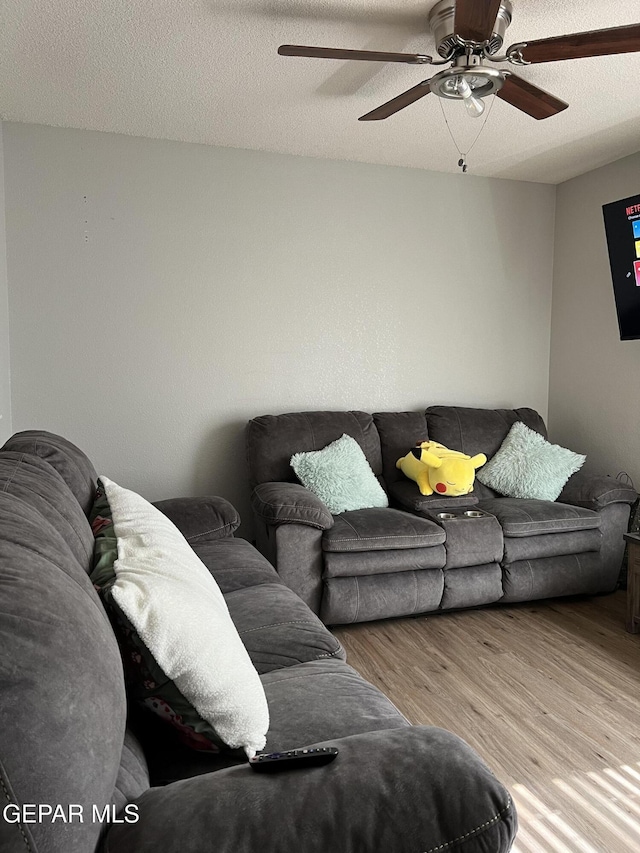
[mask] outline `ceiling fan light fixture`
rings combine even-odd
[[[455,65],[436,74],[429,82],[431,92],[441,98],[457,100],[463,100],[470,114],[478,115],[482,114],[484,106],[480,100],[495,93],[502,88],[504,81],[504,74],[497,69],[477,64],[471,65]]]

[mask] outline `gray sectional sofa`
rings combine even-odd
[[[417,486],[397,469],[395,462],[420,440],[430,439],[472,456],[482,452],[490,459],[500,447],[514,422],[520,421],[546,438],[547,432],[542,416],[528,407],[511,410],[444,406],[432,406],[421,412],[320,411],[261,416],[249,421],[246,437],[257,545],[277,569],[280,576],[328,624],[341,624],[450,609],[614,590],[619,576],[630,509],[637,493],[611,476],[572,475],[557,501],[503,497],[477,481],[471,494],[455,498],[440,495],[422,496]],[[332,515],[320,499],[298,483],[289,461],[294,453],[320,449],[346,433],[358,441],[370,465],[388,495],[389,508],[368,508]]]
[[[232,506],[220,498],[175,499],[156,504],[175,523],[219,583],[231,614],[264,685],[271,717],[266,749],[273,751],[320,743],[339,747],[339,757],[328,766],[293,770],[270,776],[253,773],[239,752],[199,753],[180,745],[169,726],[148,713],[128,708],[119,645],[89,576],[94,540],[87,518],[95,495],[96,473],[89,459],[69,441],[46,432],[28,431],[14,435],[0,451],[0,850],[4,853],[284,853],[428,853],[449,850],[507,853],[516,832],[516,814],[508,793],[471,748],[451,733],[433,727],[411,726],[386,697],[348,665],[340,644],[249,542],[232,536],[239,520]]]

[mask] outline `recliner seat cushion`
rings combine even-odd
[[[533,499],[523,499],[500,497],[480,501],[478,506],[497,517],[502,527],[504,537],[527,537],[545,534],[592,529],[600,527],[600,516],[594,511],[581,507],[555,502]]]
[[[322,539],[323,550],[336,552],[382,550],[428,547],[442,544],[445,540],[445,533],[438,525],[431,521],[402,511],[388,508],[371,508],[347,512],[337,515],[333,527],[324,532]]]

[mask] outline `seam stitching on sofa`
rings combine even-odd
[[[21,834],[25,844],[27,850],[32,851],[32,848],[26,835],[23,828],[22,823],[19,823],[19,830]],[[0,776],[0,785],[7,799],[8,804],[12,802],[10,797],[9,792],[6,787],[2,778]]]
[[[342,517],[342,522],[348,526],[356,535],[356,539],[342,540],[345,541],[357,541],[363,538],[363,537],[359,535],[357,530],[356,529],[346,518]]]
[[[301,509],[305,509],[322,512],[323,510],[321,508],[299,504],[278,504],[279,507],[288,508]],[[267,506],[271,506],[271,504],[263,499],[258,495],[254,495],[254,499],[256,499],[262,504]]]
[[[237,632],[241,635],[252,632],[253,631],[262,630],[266,628],[270,628],[293,624],[316,624],[311,620],[292,620],[284,622],[267,624]]]
[[[232,526],[233,522],[229,522],[225,524],[216,528],[213,528],[203,532],[186,537],[188,542],[201,537],[223,530]]]
[[[22,462],[24,458],[25,453],[22,453],[19,460],[16,460],[14,470],[11,475],[9,479],[3,488],[3,492],[6,492],[8,488],[12,482],[14,477],[17,472],[19,466]]]
[[[308,413],[304,413],[305,420],[307,421],[308,425],[311,435],[312,443],[312,445],[316,450],[315,445],[315,435],[313,430],[313,426],[311,420],[307,414]]]
[[[312,511],[317,514],[323,514],[325,509],[316,507],[299,504],[279,504],[278,506],[282,508],[300,509]],[[267,521],[271,521],[292,522],[289,519],[278,519],[262,514],[260,517]],[[300,523],[304,523],[308,526],[316,526],[320,529],[326,529],[319,522],[305,521],[300,521]],[[254,500],[259,501],[261,505],[271,507],[270,503],[264,500],[254,492]],[[298,523],[297,519],[292,523]]]
[[[464,446],[462,426],[458,410],[457,408],[454,408],[455,413],[458,424],[460,437],[460,444],[461,450],[464,454],[466,452]]]
[[[319,659],[333,657],[340,653],[341,649],[340,645],[334,652],[326,653],[324,653],[317,655],[315,659]]]
[[[623,491],[620,487],[616,487],[611,489],[608,491],[599,495],[595,498],[590,498],[589,501],[596,502],[600,500],[610,494]],[[626,502],[625,500],[620,502]]]
[[[372,541],[386,539],[423,538],[428,535],[430,541],[434,538],[440,538],[440,533],[428,534],[415,534],[407,533],[405,534],[394,534],[382,536],[363,537],[359,536],[355,538],[343,538],[336,540],[339,542],[364,541]]]
[[[356,622],[358,621],[359,610],[360,606],[360,598],[358,578],[354,577],[355,584],[356,588],[356,607],[354,619],[353,621]]]
[[[466,833],[442,844],[425,851],[423,853],[435,853],[472,836],[485,829],[500,820],[505,813],[511,810],[512,802],[510,796],[507,803],[507,804],[503,809],[487,821]]]
[[[530,599],[533,594],[533,572],[530,560],[526,561],[529,571],[529,588],[527,598]]]
[[[517,522],[510,522],[505,519],[503,530],[508,528],[523,527],[525,528],[534,525],[539,525],[543,524],[552,525],[562,525],[563,522],[573,523],[573,519],[562,519],[560,520]],[[574,527],[573,530],[584,529],[596,529],[599,527],[589,524],[589,526],[582,525],[579,527]],[[566,527],[560,527],[566,532],[573,532],[570,530],[567,531]],[[591,519],[584,519],[585,522],[591,522]]]
[[[332,672],[323,674],[330,676],[332,680],[336,678],[340,678],[353,679],[354,677],[358,679],[358,687],[361,689],[366,686],[379,694],[378,688],[368,682],[354,670],[354,673],[338,673]],[[303,675],[298,675],[290,677],[285,676],[285,678],[269,680],[267,686],[284,682],[289,682],[293,680],[301,680],[311,678],[319,678],[318,673],[314,672],[310,672]],[[276,672],[280,673],[283,670],[273,670],[268,673],[264,673],[263,677],[271,674],[271,672]],[[312,663],[316,661],[308,661],[302,663]]]

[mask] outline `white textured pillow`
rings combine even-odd
[[[232,748],[243,747],[250,756],[265,746],[269,719],[268,708],[263,686],[229,614],[225,600],[215,580],[176,527],[165,515],[136,493],[119,486],[105,477],[101,478],[112,513],[118,556],[114,564],[116,578],[111,591],[112,597],[133,626],[159,666],[203,719],[210,724],[221,739]]]
[[[586,460],[586,456],[557,445],[550,444],[544,437],[518,420],[513,425],[498,451],[476,474],[477,480],[503,495],[516,498],[537,499],[556,501],[569,477],[580,469]]]
[[[346,511],[374,507],[388,507],[388,498],[372,470],[358,442],[346,433],[319,451],[301,452],[293,455],[290,460],[291,466],[302,484],[322,500],[333,515]]]

